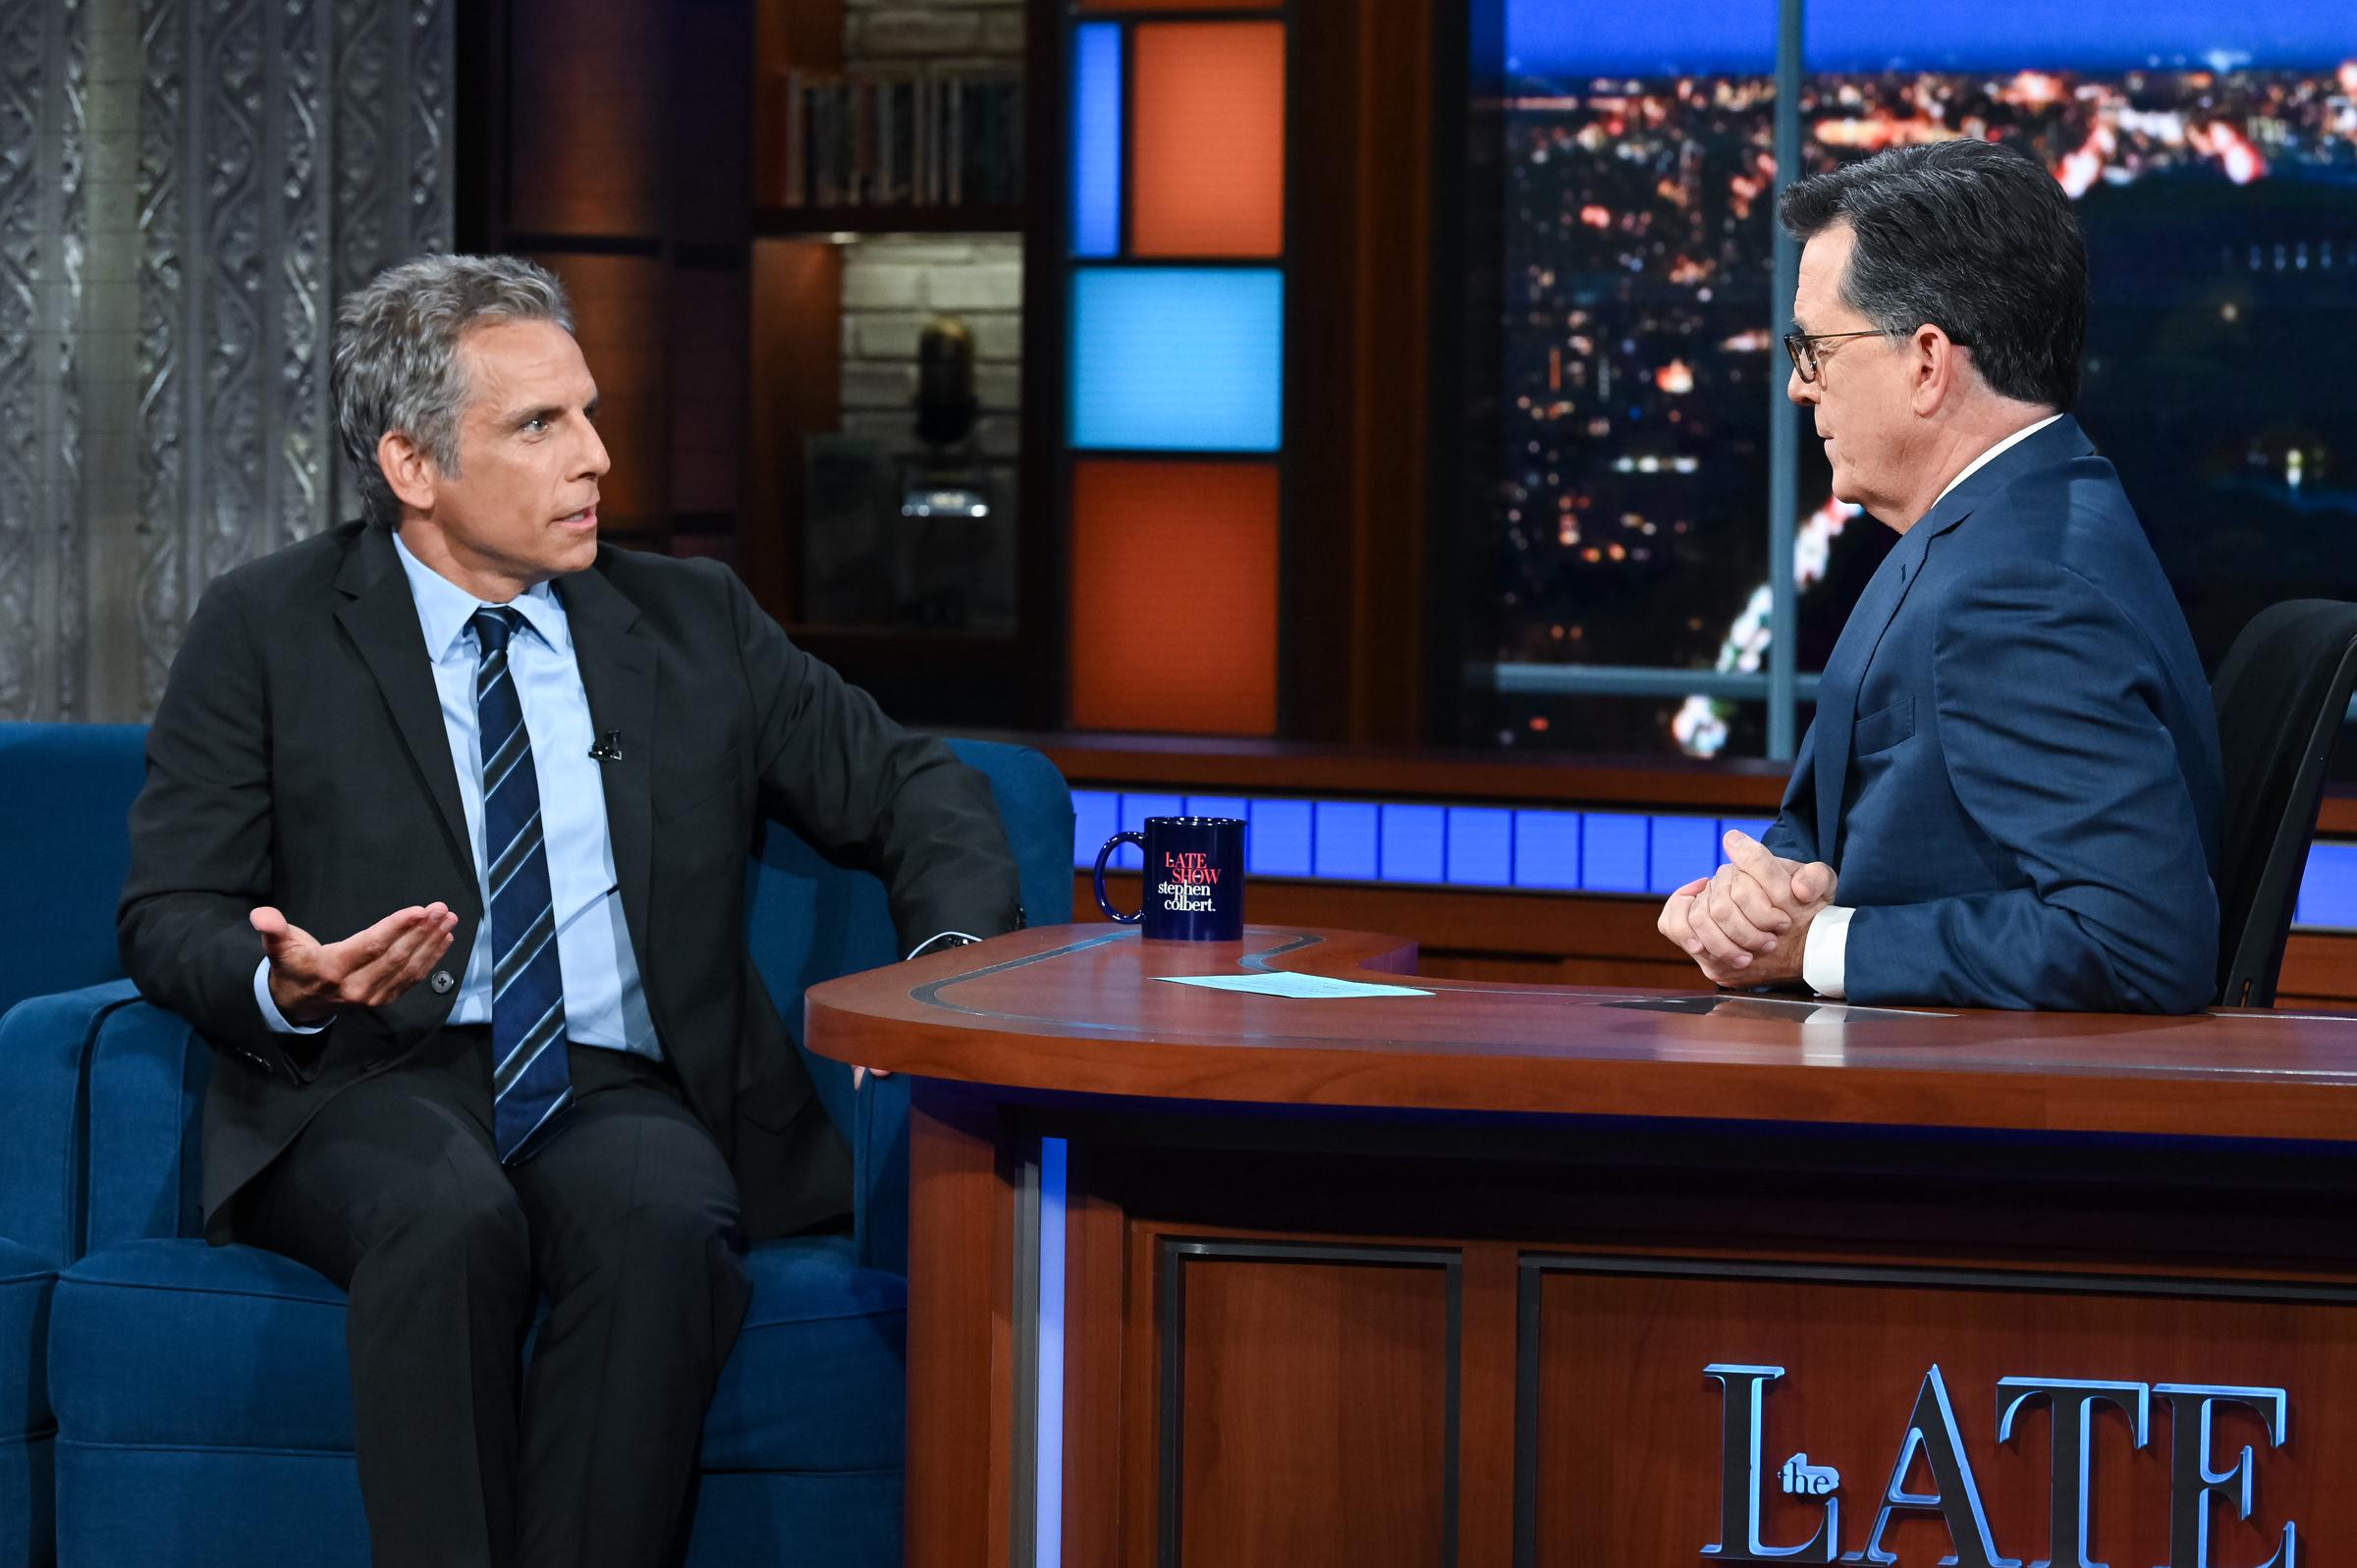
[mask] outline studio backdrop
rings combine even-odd
[[[329,406],[329,351],[338,299],[389,262],[451,243],[453,0],[0,0],[0,719],[134,720],[151,712],[190,612],[215,575],[358,512],[335,446]]]

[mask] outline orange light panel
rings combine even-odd
[[[1286,28],[1276,22],[1139,24],[1133,30],[1131,252],[1135,256],[1275,257],[1284,249]]]
[[[1072,479],[1071,722],[1077,728],[1267,736],[1276,730],[1279,482],[1274,463],[1076,461]]]

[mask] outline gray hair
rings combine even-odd
[[[572,306],[562,284],[547,270],[519,256],[428,254],[389,268],[342,302],[332,359],[333,404],[338,436],[351,462],[371,521],[387,527],[399,521],[399,504],[378,463],[377,447],[387,432],[402,431],[447,474],[459,472],[458,432],[468,390],[458,351],[465,334],[478,326],[503,322],[546,320],[573,331]]]

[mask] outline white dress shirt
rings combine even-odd
[[[1814,918],[1804,939],[1803,980],[1813,991],[1826,998],[1837,1000],[1845,997],[1846,944],[1853,908],[1829,905]],[[1935,499],[1935,506],[1959,484],[2001,454],[2063,417],[2058,411],[2018,430],[1989,447],[1955,475]]]
[[[545,581],[511,602],[526,622],[509,642],[509,667],[528,732],[541,806],[544,848],[555,914],[568,1041],[661,1056],[622,905],[608,825],[600,764],[589,755],[595,736],[560,593]],[[409,582],[428,652],[467,829],[482,906],[489,909],[476,680],[480,652],[469,621],[484,604],[417,560],[395,531],[394,546]],[[461,1025],[492,1022],[493,930],[487,917],[480,923],[448,1023]],[[300,1030],[285,1019],[269,994],[267,958],[254,975],[257,1002],[270,1028],[310,1034],[325,1024]]]

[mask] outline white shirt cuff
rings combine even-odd
[[[1803,960],[1803,980],[1815,993],[1828,999],[1838,1000],[1845,998],[1846,943],[1853,907],[1828,906],[1814,917],[1805,938]]]
[[[254,995],[263,1020],[268,1028],[275,1033],[301,1035],[317,1034],[328,1027],[327,1023],[300,1027],[286,1019],[274,1001],[268,982],[270,967],[270,960],[266,957],[258,964],[254,978]]]

